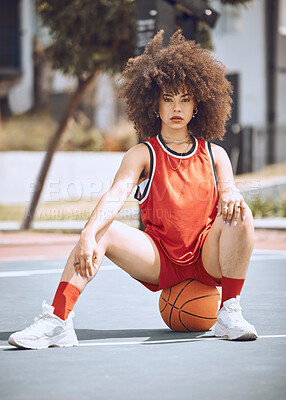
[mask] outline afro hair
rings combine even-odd
[[[193,41],[186,40],[179,29],[172,36],[167,47],[162,46],[164,31],[160,30],[147,46],[143,54],[129,60],[122,74],[123,81],[120,90],[120,96],[126,100],[128,117],[134,124],[135,129],[140,138],[146,140],[161,132],[161,119],[156,117],[159,106],[159,99],[163,90],[177,94],[181,91],[187,90],[192,95],[199,113],[190,121],[188,128],[193,135],[204,140],[222,139],[225,133],[225,125],[231,114],[231,100],[232,87],[226,77],[226,69],[223,64],[215,59],[208,50],[203,49]]]

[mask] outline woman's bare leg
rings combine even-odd
[[[99,268],[105,255],[113,262],[134,278],[148,283],[155,284],[159,284],[160,268],[160,257],[156,246],[150,237],[143,232],[135,228],[130,227],[115,220],[103,235],[96,237],[99,247],[97,262]],[[80,276],[75,274],[74,263],[74,255],[75,249],[73,249],[69,257],[62,275],[61,280],[72,284],[82,291],[90,280],[88,281]],[[93,267],[93,278],[97,272]]]
[[[229,226],[225,225],[221,216],[216,219],[203,246],[202,253],[202,258],[203,264],[207,272],[216,280],[221,281],[222,287],[222,294],[221,307],[218,313],[214,332],[216,337],[223,337],[232,340],[252,340],[257,338],[257,333],[255,327],[245,320],[241,312],[241,308],[239,302],[239,297],[248,268],[254,241],[254,233],[252,215],[249,209],[247,209],[245,221],[240,220],[235,227],[233,223]]]
[[[235,279],[244,279],[247,273],[254,242],[254,235],[253,220],[251,212],[248,207],[246,213],[246,217],[244,221],[240,220],[235,227],[233,223],[229,226],[223,223],[223,220],[221,216],[216,219],[209,233],[202,250],[202,261],[205,269],[214,279],[219,281],[222,276]]]

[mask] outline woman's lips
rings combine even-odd
[[[174,122],[180,122],[184,119],[182,117],[176,116],[174,117],[173,117],[170,119]]]

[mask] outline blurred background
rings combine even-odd
[[[126,150],[138,142],[138,138],[125,114],[125,103],[118,96],[120,74],[128,58],[141,53],[145,46],[158,30],[164,28],[167,40],[176,29],[181,28],[187,39],[195,40],[208,49],[227,67],[227,76],[234,88],[232,117],[228,124],[225,139],[219,143],[229,154],[237,182],[257,219],[272,218],[272,225],[285,227],[286,205],[286,0],[114,0],[66,0],[61,2],[37,0],[0,0],[0,230],[36,229],[43,230],[80,231],[100,197],[109,187]],[[131,196],[117,218],[134,226],[139,226],[139,212],[137,203]]]

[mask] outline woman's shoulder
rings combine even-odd
[[[126,159],[130,159],[131,162],[135,162],[135,163],[139,162],[140,163],[145,162],[148,160],[149,156],[149,152],[147,146],[143,143],[139,143],[139,144],[132,146],[125,154],[124,158]]]
[[[212,143],[211,144],[211,148],[213,155],[215,164],[216,164],[221,160],[227,158],[228,158],[227,152],[226,152],[224,148],[219,145]]]

